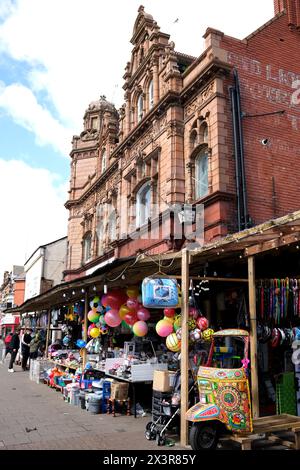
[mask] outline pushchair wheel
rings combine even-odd
[[[166,442],[166,438],[164,434],[163,435],[159,434],[157,434],[156,439],[157,445],[160,446],[164,446]]]
[[[150,423],[147,423],[145,432],[145,436],[147,440],[155,440],[157,435],[156,429],[155,428],[155,424],[152,422],[148,422]]]

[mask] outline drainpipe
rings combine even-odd
[[[239,231],[249,227],[249,219],[247,203],[247,191],[246,186],[245,165],[244,158],[245,160],[243,133],[242,122],[241,99],[239,84],[238,74],[236,69],[234,69],[234,86],[230,87],[229,90],[231,101],[234,148],[236,173],[237,208],[238,216],[238,229]]]
[[[242,230],[241,229],[241,213],[240,192],[240,176],[239,159],[238,150],[239,146],[238,135],[237,124],[235,116],[236,116],[236,91],[234,87],[230,87],[229,90],[231,102],[232,116],[233,133],[234,147],[235,162],[236,178],[236,183],[237,205],[238,231]]]
[[[240,148],[241,173],[242,185],[242,189],[244,220],[244,228],[247,228],[249,225],[249,219],[247,201],[247,188],[245,172],[245,165],[244,142],[242,121],[241,100],[239,80],[238,73],[235,68],[234,72],[237,100],[237,117],[239,134]]]

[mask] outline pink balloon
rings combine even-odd
[[[194,317],[192,318],[197,319],[199,315],[197,309],[193,307],[190,307],[189,310],[189,316]]]
[[[111,327],[116,327],[120,325],[122,321],[118,313],[118,311],[112,309],[107,312],[106,313],[104,317],[106,324]]]
[[[105,307],[109,306],[108,305],[107,300],[107,294],[104,294],[101,299],[101,304]]]
[[[139,307],[137,311],[137,315],[138,319],[142,321],[146,321],[149,320],[150,316],[150,314],[149,310],[144,307]]]
[[[126,303],[127,307],[131,310],[137,310],[139,306],[139,303],[137,299],[133,298],[129,298]]]

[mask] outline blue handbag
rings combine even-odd
[[[177,282],[175,279],[163,278],[144,278],[142,285],[142,302],[145,307],[152,308],[156,308],[177,307],[179,303],[178,288]]]

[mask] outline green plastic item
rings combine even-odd
[[[278,380],[276,384],[276,414],[284,414],[297,415],[297,403],[296,394],[295,379],[294,372],[286,372],[278,376]]]

